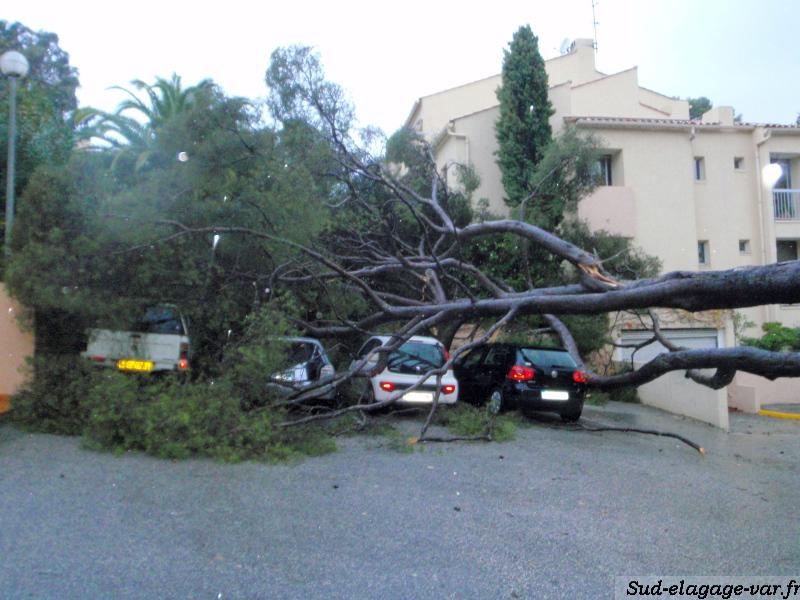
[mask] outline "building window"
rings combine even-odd
[[[414,129],[418,132],[422,132],[423,130],[423,123],[422,119],[418,119],[415,123]]]
[[[792,189],[791,166],[791,162],[789,159],[773,158],[770,162],[774,164],[778,164],[781,168],[782,173],[780,178],[776,182],[773,187],[775,189]]]
[[[742,157],[734,157],[733,161],[734,163],[734,169],[737,170],[743,170],[744,168],[744,158]]]
[[[750,240],[744,239],[746,240],[739,240],[739,253],[742,255],[750,255],[751,253],[750,244]]]
[[[612,155],[607,154],[601,156],[594,165],[593,170],[597,185],[602,186],[609,186],[613,185],[612,174]]]
[[[698,261],[700,265],[708,265],[710,260],[709,249],[709,241],[698,241]]]
[[[706,179],[704,157],[694,157],[694,179],[697,181],[702,181]]]
[[[777,248],[777,261],[781,262],[798,260],[798,240],[778,240],[776,244]]]

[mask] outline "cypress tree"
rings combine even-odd
[[[548,98],[548,80],[543,60],[539,52],[537,39],[528,24],[516,31],[508,48],[503,52],[502,83],[496,94],[500,103],[500,116],[496,124],[496,135],[498,143],[497,160],[501,172],[506,204],[512,207],[516,206],[531,192],[534,169],[541,159],[545,148],[552,138],[552,131],[548,120],[554,112]]]

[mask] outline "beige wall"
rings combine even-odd
[[[496,91],[502,82],[499,74],[421,98],[417,110],[410,115],[406,125],[414,128],[420,119],[422,123],[422,130],[430,141],[445,128],[449,121],[457,117],[470,114],[497,105]]]
[[[631,238],[635,238],[636,230],[636,219],[637,211],[634,193],[631,188],[623,186],[601,186],[581,201],[578,208],[578,217],[587,221],[593,231],[604,230],[613,234]]]
[[[689,119],[689,103],[684,100],[677,99],[663,95],[648,89],[639,87],[638,90],[639,102],[646,106],[657,110],[670,118],[677,119]]]
[[[691,151],[686,133],[670,130],[655,134],[650,131],[626,129],[599,129],[594,131],[601,139],[605,147],[622,150],[615,159],[621,161],[625,188],[629,189],[635,201],[635,230],[634,243],[650,254],[661,258],[665,271],[697,268],[697,244],[695,216],[691,201],[694,189],[691,177]],[[658,151],[654,151],[654,135],[658,136]],[[626,214],[623,221],[631,218]]]
[[[638,72],[635,67],[579,86],[572,87],[572,116],[589,116],[651,118],[672,118],[672,100],[660,98],[661,102],[653,102],[661,108],[669,110],[659,110],[642,102],[640,98],[641,89],[638,84]],[[649,96],[659,96],[652,92],[647,92],[648,100],[654,100]]]
[[[504,194],[500,172],[496,162],[497,143],[494,126],[499,114],[498,106],[454,120],[450,128],[452,134],[448,136],[448,141],[437,149],[437,163],[440,168],[443,164],[457,156],[465,156],[468,152],[471,164],[481,177],[481,184],[474,194],[475,201],[485,198],[489,201],[489,209],[496,214],[506,214],[508,210],[503,200]]]
[[[744,265],[758,264],[758,257],[761,251],[762,239],[759,222],[758,189],[758,180],[755,172],[751,137],[748,131],[737,131],[732,129],[700,130],[690,141],[691,158],[702,157],[705,165],[705,180],[693,181],[694,209],[698,240],[709,240],[711,259],[709,269],[726,269]],[[742,255],[739,251],[739,240],[751,240],[751,255]],[[734,169],[734,157],[744,157],[743,169]],[[693,164],[689,163],[691,178]]]
[[[567,115],[572,114],[572,91],[569,83],[566,83],[550,88],[548,93],[549,99],[555,112],[551,117],[549,121],[553,134],[558,135],[562,130],[564,126],[564,122],[563,115]]]
[[[496,91],[502,82],[501,75],[497,74],[489,77],[439,92],[420,98],[406,121],[406,126],[413,127],[421,120],[422,130],[431,141],[447,124],[450,120],[480,111],[498,104]],[[576,40],[575,52],[545,61],[545,67],[548,74],[548,80],[551,87],[570,82],[575,85],[604,76],[594,69],[594,53],[591,40]]]
[[[603,77],[604,74],[596,70],[593,43],[592,39],[579,39],[574,42],[574,51],[555,57],[545,61],[545,66],[548,77],[548,82],[551,87],[570,81],[574,86]]]
[[[774,404],[800,404],[800,380],[793,378],[779,378],[773,381],[748,373],[738,372],[732,385],[728,387],[729,401],[731,406],[745,412],[756,413],[765,405]]]
[[[26,357],[32,356],[34,347],[33,337],[31,333],[21,331],[17,319],[22,313],[22,308],[9,297],[4,286],[0,282],[0,346],[2,354],[2,360],[0,360],[0,412],[8,411],[8,401],[10,396],[15,393],[25,379],[19,368],[24,366]]]
[[[595,69],[595,56],[591,40],[581,39],[575,41],[575,47],[572,52],[544,61],[550,88],[550,100],[556,110],[556,115],[551,121],[554,131],[560,130],[565,116],[608,116],[670,118],[688,118],[689,104],[638,86],[637,67],[609,75],[603,74]],[[448,122],[498,105],[496,92],[503,82],[499,74],[419,98],[406,121],[408,127],[420,127],[429,140],[433,140],[446,126]]]
[[[728,402],[726,389],[712,390],[696,383],[685,377],[683,372],[670,372],[654,381],[639,387],[638,392],[643,404],[653,406],[669,412],[690,417],[713,425],[727,431],[729,430]]]

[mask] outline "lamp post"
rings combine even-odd
[[[15,208],[14,204],[15,162],[16,112],[16,94],[17,80],[28,75],[28,62],[22,54],[16,51],[6,51],[0,58],[0,70],[9,80],[9,111],[7,169],[5,238],[4,251],[6,257],[10,256],[11,248],[11,239]]]

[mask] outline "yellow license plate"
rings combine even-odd
[[[129,359],[124,359],[117,362],[117,369],[127,371],[148,372],[152,371],[154,365],[152,361]]]

